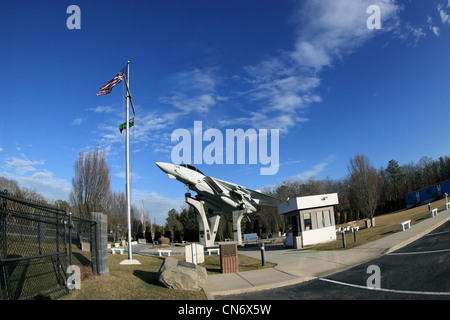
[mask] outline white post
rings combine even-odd
[[[126,100],[126,184],[127,206],[127,213],[128,235],[128,259],[132,261],[131,232],[131,202],[130,181],[130,165],[129,142],[130,133],[129,122],[129,107],[130,95],[127,89]],[[130,74],[129,66],[131,62],[127,61],[127,77],[126,81],[127,83],[127,88],[129,88],[129,72]]]
[[[445,197],[446,201],[444,205],[444,210],[449,210],[450,208],[450,203],[448,201],[448,195],[449,194],[445,193]]]
[[[142,199],[141,217],[141,221],[143,230],[143,235],[144,239],[146,239],[145,235],[145,231],[144,216],[144,203]]]
[[[191,245],[192,249],[192,263],[196,264],[196,265],[198,264],[197,251],[197,244],[194,243]]]

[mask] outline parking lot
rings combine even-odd
[[[339,273],[294,285],[267,290],[233,295],[229,295],[222,298],[241,300],[247,299],[280,300],[297,300],[320,299],[331,300],[352,299],[389,300],[450,299],[450,221],[412,243],[394,252]]]

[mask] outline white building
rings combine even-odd
[[[278,212],[284,216],[286,228],[286,245],[298,248],[336,240],[336,235],[334,211],[334,205],[339,203],[337,193],[326,194],[310,196],[299,197],[289,200],[278,205]]]

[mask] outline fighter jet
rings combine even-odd
[[[167,174],[170,179],[175,179],[183,183],[188,190],[194,191],[198,194],[194,197],[205,205],[205,206],[214,211],[231,212],[238,210],[245,210],[249,213],[254,213],[259,212],[261,207],[275,207],[280,201],[279,199],[266,195],[258,191],[252,190],[242,186],[205,175],[199,170],[191,165],[183,164],[178,165],[164,162],[156,162],[156,165]],[[271,202],[271,204],[266,204],[260,203],[261,200]]]

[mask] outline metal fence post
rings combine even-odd
[[[345,229],[344,231],[343,229],[342,234],[343,248],[346,248],[346,242],[345,233]]]
[[[265,266],[266,265],[265,256],[265,247],[264,242],[261,242],[260,249],[261,250],[261,254],[262,266]]]
[[[73,265],[72,260],[72,229],[73,227],[72,214],[73,213],[69,212],[69,265]]]
[[[1,209],[2,211],[0,215],[0,223],[1,241],[0,245],[1,245],[3,253],[2,259],[6,259],[7,258],[7,254],[6,231],[6,208],[7,202],[6,198],[2,198],[2,204]],[[2,300],[4,299],[3,294],[3,292],[1,280],[4,279],[5,283],[5,287],[9,293],[8,288],[7,275],[6,265],[2,265],[0,271],[0,299]],[[0,190],[0,195],[5,194],[5,196],[7,192],[6,188],[2,193]]]
[[[6,220],[8,215],[7,210],[7,198],[3,196],[2,203],[2,210],[0,218],[1,218],[0,222],[2,235],[2,244],[3,254],[2,259],[6,260],[8,256],[7,251],[8,253],[7,240],[7,222]],[[3,278],[5,286],[6,292],[6,299],[11,299],[11,289],[9,279],[8,263],[2,264],[1,271],[3,274]],[[7,196],[7,191],[5,188],[4,191],[0,193],[2,195]],[[1,298],[4,299],[2,290],[1,292],[0,290]]]

